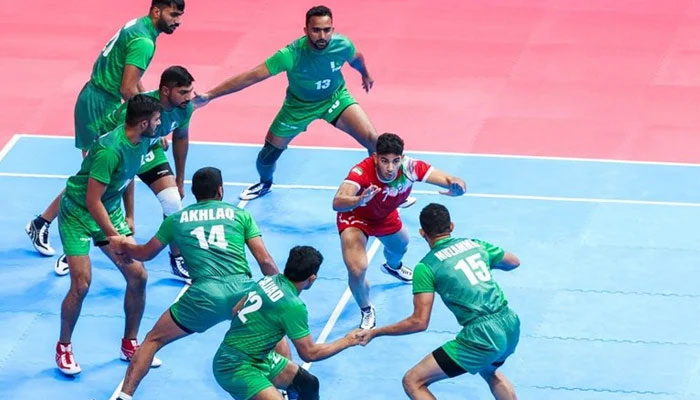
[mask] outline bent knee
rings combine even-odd
[[[70,290],[77,296],[82,298],[86,296],[89,290],[91,283],[90,279],[79,279],[72,282]]]
[[[421,385],[416,374],[411,369],[402,377],[402,384],[406,393],[408,394],[415,393]]]

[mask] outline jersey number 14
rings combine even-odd
[[[481,258],[481,254],[477,253],[460,260],[454,267],[455,270],[461,270],[470,282],[472,286],[476,285],[482,282],[486,282],[491,280],[491,275],[485,262]]]
[[[201,226],[194,229],[189,233],[194,236],[198,239],[200,248],[205,249],[209,249],[211,245],[218,247],[225,250],[228,244],[225,235],[224,229],[224,225],[215,225],[211,227],[208,239],[205,233],[204,227]]]

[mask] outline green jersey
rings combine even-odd
[[[187,129],[189,126],[190,119],[194,109],[192,104],[189,102],[185,108],[174,107],[170,110],[161,109],[160,119],[161,123],[156,129],[155,134],[158,139],[167,135],[178,129]],[[119,125],[124,124],[128,103],[124,102],[120,106],[109,113],[97,123],[99,131],[103,132],[107,132],[112,130]],[[141,93],[160,101],[160,96],[158,90]],[[156,142],[155,138],[152,142]]]
[[[119,208],[123,193],[140,168],[143,156],[147,153],[150,146],[150,141],[144,138],[134,145],[125,134],[125,129],[122,125],[103,135],[93,144],[82,162],[80,169],[76,175],[70,177],[67,182],[65,195],[76,204],[86,209],[86,198],[88,179],[92,178],[106,185],[106,190],[100,199],[109,214]]]
[[[447,238],[437,241],[431,251],[414,267],[413,282],[413,294],[437,292],[447,307],[455,316],[460,326],[466,326],[469,322],[478,317],[495,313],[508,303],[501,289],[491,276],[491,265],[501,261],[505,253],[503,249],[487,242],[475,239]]]
[[[195,203],[171,215],[164,220],[155,236],[164,245],[174,242],[180,250],[189,270],[190,276],[193,280],[203,277],[222,277],[237,274],[252,276],[245,254],[245,244],[247,240],[261,235],[256,223],[248,211],[218,200],[208,200]]]
[[[298,295],[296,287],[282,273],[274,276],[267,276],[260,280],[252,291],[248,292],[248,298],[232,321],[231,326],[224,338],[224,344],[258,360],[264,360],[268,354],[285,335],[294,341],[310,334],[308,323],[308,313],[305,305]]]
[[[159,33],[148,16],[144,16],[129,21],[111,38],[101,52],[94,64],[91,79],[94,85],[121,99],[120,87],[124,68],[127,63],[145,71],[151,61],[155,51],[155,42]]]
[[[338,34],[334,34],[325,49],[319,50],[310,45],[306,36],[301,37],[278,51],[264,62],[272,76],[286,70],[289,84],[286,93],[304,101],[317,101],[328,98],[339,88],[344,85],[344,79],[341,70],[342,65],[355,57],[355,48],[352,42],[345,36]]]

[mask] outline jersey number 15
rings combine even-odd
[[[455,270],[461,270],[467,278],[472,286],[476,285],[482,282],[486,282],[491,280],[491,275],[485,262],[481,258],[481,254],[477,253],[460,260],[454,267]]]

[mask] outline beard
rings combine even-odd
[[[316,41],[311,41],[312,44],[316,49],[321,50],[325,49],[328,45],[328,41],[327,41],[323,39],[320,39]]]
[[[159,31],[164,33],[167,34],[172,34],[179,25],[180,24],[176,24],[168,25],[166,21],[162,19],[159,19],[156,25],[156,27]]]

